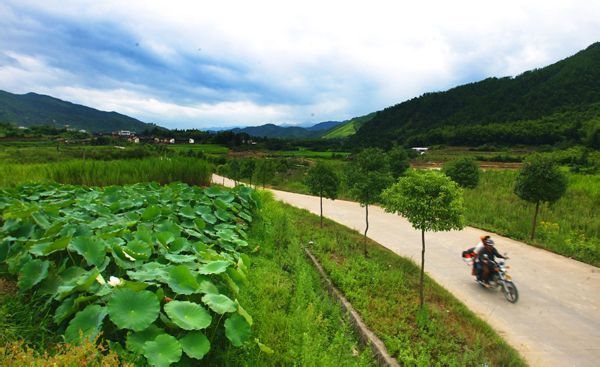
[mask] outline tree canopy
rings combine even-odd
[[[478,185],[481,173],[481,171],[478,165],[473,158],[466,157],[447,162],[443,167],[441,171],[462,187],[467,188],[474,188]]]

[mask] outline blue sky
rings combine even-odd
[[[430,1],[410,2],[388,1],[228,1],[212,2],[190,1],[58,1],[4,0],[0,5],[0,89],[15,93],[35,92],[50,95],[103,110],[114,111],[171,128],[211,128],[264,124],[304,124],[346,119],[378,110],[430,91],[437,91],[492,76],[511,76],[558,61],[600,40],[600,1],[499,1]]]

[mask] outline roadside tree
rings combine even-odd
[[[323,227],[323,197],[336,200],[340,183],[340,179],[333,169],[328,165],[322,162],[319,162],[309,169],[306,180],[306,184],[313,195],[319,195],[320,199],[320,226]]]
[[[257,161],[254,173],[256,177],[256,181],[261,184],[264,189],[269,178],[273,176],[275,172],[275,168],[273,162],[268,159],[261,159]]]
[[[425,252],[425,231],[443,231],[456,230],[464,228],[464,208],[462,191],[456,183],[440,172],[434,171],[415,171],[401,178],[381,195],[384,209],[388,212],[396,213],[406,218],[414,228],[421,231],[422,242],[420,284],[420,308],[424,306],[424,274]]]
[[[517,177],[514,191],[517,196],[524,200],[535,204],[535,210],[532,223],[531,240],[534,240],[537,218],[539,211],[540,203],[554,203],[564,195],[567,185],[567,178],[565,174],[561,172],[558,166],[552,159],[536,154],[527,159],[524,163]]]
[[[480,179],[481,170],[476,162],[473,158],[464,157],[449,162],[443,165],[442,172],[444,173],[463,188],[476,188]]]
[[[400,146],[396,146],[386,153],[387,155],[390,173],[395,180],[404,175],[410,167],[409,158],[406,149]]]
[[[373,204],[379,201],[381,192],[392,183],[393,179],[390,173],[388,161],[385,154],[381,149],[375,148],[367,148],[354,156],[352,162],[347,166],[346,173],[346,180],[350,196],[365,207],[365,215],[366,225],[364,233],[364,253],[367,257],[367,251],[366,238],[369,227],[368,211],[369,205]]]

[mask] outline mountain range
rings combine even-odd
[[[572,56],[545,67],[525,72],[515,77],[491,78],[455,87],[446,91],[427,93],[379,111],[344,121],[327,121],[307,127],[295,126],[280,126],[273,124],[232,129],[233,132],[243,132],[259,137],[298,139],[337,139],[350,138],[350,144],[358,146],[423,145],[440,144],[472,146],[493,143],[508,145],[521,144],[532,145],[574,143],[600,140],[600,41]],[[23,126],[41,125],[68,126],[93,132],[109,132],[119,130],[141,131],[157,126],[114,112],[106,112],[43,95],[32,93],[21,95],[0,91],[0,121]]]
[[[73,128],[86,130],[92,132],[110,132],[120,130],[127,130],[139,132],[156,126],[116,112],[107,112],[61,100],[50,96],[31,93],[20,95],[0,90],[0,122],[8,122],[20,126],[48,125],[60,127],[67,125]]]

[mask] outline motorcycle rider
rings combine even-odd
[[[483,246],[479,252],[477,257],[479,262],[478,273],[478,281],[484,285],[488,285],[491,271],[489,264],[490,264],[490,261],[495,262],[495,257],[506,259],[508,258],[500,254],[494,245],[494,241],[489,237],[483,241]]]
[[[491,236],[487,235],[484,235],[480,237],[480,242],[477,243],[473,250],[475,254],[475,256],[473,260],[473,274],[475,274],[478,282],[481,282],[482,264],[479,260],[479,253],[483,250],[485,241],[489,240]]]

